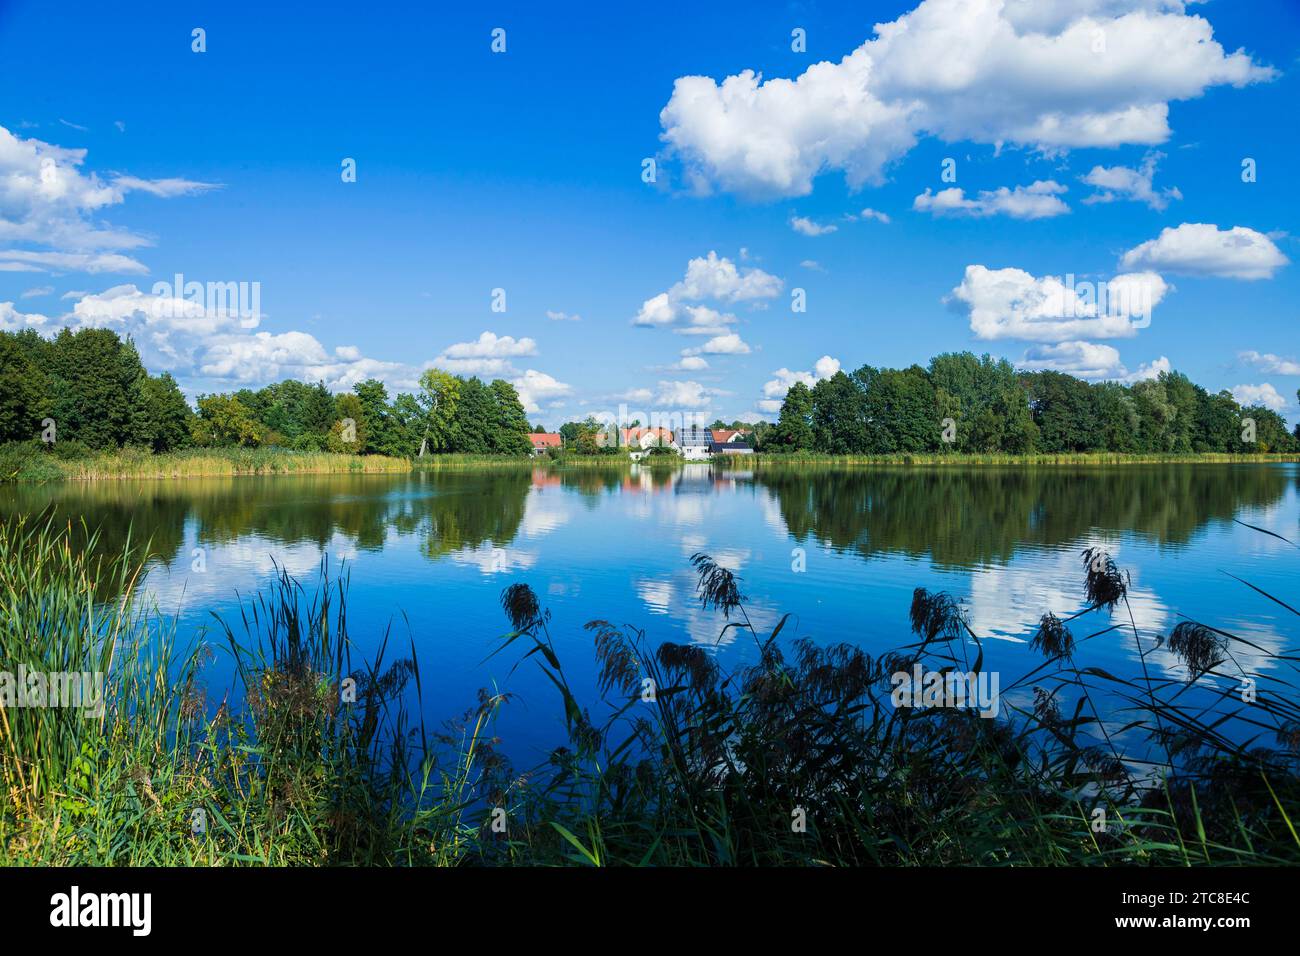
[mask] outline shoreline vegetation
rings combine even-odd
[[[422,712],[417,635],[384,634],[371,661],[354,660],[347,624],[347,581],[323,568],[313,587],[283,573],[203,639],[183,633],[140,592],[148,550],[134,543],[110,555],[86,527],[20,520],[0,526],[0,655],[28,673],[103,672],[102,708],[11,706],[0,709],[0,864],[185,866],[808,865],[1295,865],[1300,863],[1300,718],[1293,656],[1260,647],[1213,622],[1181,621],[1168,636],[1145,633],[1127,619],[1127,577],[1106,554],[1089,549],[1080,559],[1083,611],[1062,620],[1046,608],[1030,647],[1042,660],[1023,675],[1000,674],[1000,714],[990,719],[954,700],[896,697],[898,674],[955,672],[985,688],[984,644],[954,596],[917,587],[906,610],[915,642],[875,658],[854,645],[799,638],[789,613],[768,633],[750,624],[742,580],[701,553],[692,557],[701,607],[754,646],[747,665],[728,671],[705,646],[661,643],[630,625],[555,620],[525,582],[503,590],[504,635],[479,635],[485,655],[544,671],[567,739],[539,766],[517,771],[496,748],[495,716],[515,703],[508,691],[482,691],[461,718],[434,732],[410,714]],[[567,656],[586,644],[598,665],[599,699],[577,700],[552,633],[563,631]],[[1138,677],[1124,679],[1089,664],[1092,643],[1124,642],[1143,663]],[[237,676],[230,687],[207,687],[203,668],[215,653],[232,657]],[[1291,606],[1243,581],[1241,601],[1270,601],[1300,616]],[[1161,647],[1179,662],[1178,670],[1148,668],[1148,658]],[[1250,700],[1233,689],[1251,680]]]
[[[758,453],[750,455],[719,455],[707,461],[686,461],[676,455],[652,455],[634,463],[625,453],[544,455],[537,457],[497,454],[433,454],[413,459],[380,455],[360,455],[275,448],[216,448],[154,453],[131,448],[66,457],[31,444],[0,451],[0,481],[40,482],[49,481],[158,480],[209,477],[326,474],[398,474],[460,470],[566,468],[595,469],[689,469],[710,467],[729,472],[758,468],[791,469],[875,467],[953,467],[1113,466],[1156,464],[1207,464],[1300,462],[1300,453],[1184,453],[1146,454],[1103,452],[1014,454],[996,453],[915,453],[880,455],[838,455],[811,453]]]
[[[20,481],[62,480],[79,481],[139,479],[174,479],[204,477],[353,473],[405,473],[411,470],[411,461],[401,458],[261,448],[257,449],[194,449],[156,454],[128,449],[73,458],[36,454],[21,463],[14,477]],[[0,470],[0,481],[6,477]]]
[[[778,421],[716,421],[705,430],[696,413],[659,410],[565,422],[553,433],[528,419],[542,410],[509,381],[457,376],[434,367],[424,370],[415,392],[390,396],[384,383],[371,378],[335,394],[323,382],[281,381],[256,389],[198,395],[192,407],[171,375],[146,371],[133,342],[107,329],[88,328],[44,338],[33,330],[0,333],[0,481],[289,473],[384,472],[537,462],[527,456],[542,449],[547,463],[604,465],[628,460],[631,442],[650,468],[675,467],[679,452],[709,447],[742,460],[858,465],[1029,465],[1193,461],[1296,460],[1300,453],[1300,424],[1291,430],[1277,410],[1240,403],[1227,391],[1212,393],[1176,371],[1133,383],[1089,382],[1060,372],[1018,370],[1007,361],[965,352],[939,355],[903,370],[865,366],[808,383],[795,380],[782,398]]]
[[[921,453],[878,455],[768,454],[740,457],[725,462],[726,467],[745,467],[747,459],[753,459],[758,466],[805,465],[851,466],[855,465],[962,466],[1104,465],[1218,463],[1300,462],[1300,453],[1151,453],[1093,452],[1012,454],[1002,453]]]

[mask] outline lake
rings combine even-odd
[[[1185,616],[1221,628],[1273,651],[1297,647],[1297,618],[1223,572],[1296,604],[1300,549],[1236,521],[1300,541],[1300,478],[1295,464],[1147,465],[1007,469],[774,467],[723,470],[706,463],[668,472],[639,468],[549,470],[512,467],[399,475],[334,475],[0,486],[0,517],[49,508],[100,527],[108,545],[148,536],[158,554],[145,588],[185,631],[220,640],[211,615],[237,615],[238,600],[268,583],[277,564],[311,584],[323,560],[349,575],[348,628],[360,651],[371,651],[391,625],[394,647],[405,654],[408,630],[420,659],[426,720],[432,727],[473,707],[479,687],[516,694],[496,729],[516,766],[530,766],[564,738],[557,693],[528,661],[512,675],[513,651],[488,660],[508,627],[498,601],[505,585],[527,581],[552,614],[551,633],[578,697],[596,703],[591,637],[581,626],[596,617],[644,629],[651,641],[695,642],[712,648],[726,668],[754,660],[754,641],[699,605],[689,557],[702,550],[739,575],[751,620],[761,630],[792,614],[782,637],[852,642],[875,654],[909,642],[908,609],[914,587],[944,590],[965,602],[971,627],[985,639],[986,667],[1017,676],[1040,662],[1025,646],[1045,610],[1065,617],[1083,608],[1083,548],[1103,546],[1132,577],[1130,607],[1143,640],[1167,634]],[[1088,644],[1079,661],[1130,676],[1139,672],[1131,632],[1116,631]],[[220,652],[205,672],[209,697],[219,700],[230,680],[230,658]],[[1094,612],[1072,625],[1080,638],[1111,623],[1106,612]],[[1176,658],[1163,649],[1150,656],[1155,669],[1181,675]]]

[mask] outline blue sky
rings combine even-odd
[[[427,364],[516,381],[534,419],[551,425],[627,404],[638,411],[771,418],[788,384],[865,364],[904,366],[945,350],[987,351],[1019,364],[1129,380],[1170,365],[1206,385],[1272,404],[1294,421],[1300,374],[1295,223],[1300,8],[1288,0],[1188,3],[1166,0],[912,0],[897,3],[664,5],[611,11],[595,5],[494,5],[470,13],[322,3],[310,9],[194,4],[69,4],[56,23],[42,4],[0,1],[0,328],[101,324],[133,335],[152,369],[169,368],[191,394],[298,376],[343,388],[370,374],[407,389]],[[258,282],[261,312],[255,328],[191,305],[159,319],[154,285],[179,273],[192,282]],[[1052,284],[1068,275],[1145,291],[1154,303],[1148,317],[1091,315]],[[505,53],[491,51],[493,29],[505,29]],[[643,182],[643,159],[656,159],[656,182]],[[1255,159],[1256,181],[1242,182],[1243,159]],[[344,159],[356,160],[356,182],[343,182]],[[206,51],[193,52],[193,29],[205,30]],[[807,311],[792,312],[792,292],[802,289]],[[493,289],[505,290],[505,312],[493,311]],[[806,51],[792,50],[794,29],[804,30]]]

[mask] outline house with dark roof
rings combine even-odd
[[[725,441],[715,440],[710,443],[709,448],[710,454],[754,454],[754,449],[751,443],[742,433],[732,432],[730,439]]]
[[[708,429],[693,425],[679,430],[677,437],[682,456],[688,460],[704,460],[711,456],[710,446],[713,442],[713,433]]]

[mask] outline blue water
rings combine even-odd
[[[1226,570],[1300,607],[1300,548],[1235,522],[1234,518],[1300,542],[1300,497],[1296,465],[1143,466],[1026,472],[881,470],[750,473],[714,470],[705,464],[668,474],[634,468],[608,474],[533,472],[247,478],[51,486],[0,490],[0,514],[55,506],[104,524],[107,536],[148,533],[163,553],[147,577],[146,592],[190,634],[219,648],[204,674],[211,699],[227,693],[232,673],[211,613],[236,621],[239,599],[268,584],[278,564],[311,585],[323,562],[349,578],[348,626],[358,654],[371,653],[389,630],[389,659],[408,654],[412,641],[420,662],[424,719],[432,727],[473,707],[479,687],[512,693],[496,728],[503,750],[520,769],[541,761],[565,737],[558,695],[530,660],[511,674],[518,653],[490,657],[509,628],[498,601],[504,586],[526,581],[552,615],[550,632],[578,698],[598,701],[588,621],[598,618],[644,630],[651,641],[693,642],[712,648],[725,668],[754,660],[754,640],[699,604],[689,558],[702,551],[739,575],[750,621],[763,633],[789,612],[783,638],[853,642],[875,654],[911,642],[907,614],[914,587],[944,590],[965,602],[971,628],[984,639],[986,667],[1001,671],[1003,686],[1041,661],[1026,646],[1044,610],[1064,617],[1083,608],[1083,548],[1102,546],[1133,579],[1128,601],[1141,639],[1152,643],[1185,617],[1214,625],[1275,652],[1295,651],[1300,619],[1228,576]],[[1132,632],[1116,631],[1084,644],[1078,659],[1128,677],[1140,673]],[[1235,649],[1243,669],[1270,674],[1278,665],[1243,645]],[[1072,625],[1078,638],[1113,623],[1106,612],[1091,612]],[[1182,676],[1181,664],[1165,649],[1149,657],[1154,673]],[[1011,703],[1029,704],[1029,686],[1008,694]]]

